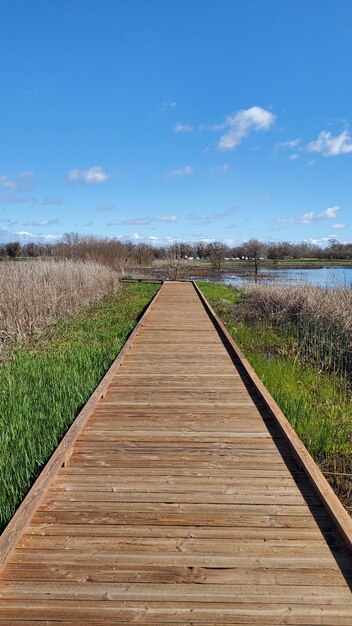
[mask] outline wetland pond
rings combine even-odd
[[[311,285],[326,288],[339,288],[352,289],[352,267],[330,266],[315,268],[271,268],[263,267],[259,269],[257,282],[261,284],[290,284],[294,286],[299,285]],[[221,283],[232,285],[245,285],[254,282],[254,272],[248,271],[248,273],[234,273],[222,275]]]

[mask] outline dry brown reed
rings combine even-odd
[[[119,275],[112,269],[94,262],[65,260],[56,261],[48,260],[43,261],[40,260],[26,263],[19,263],[9,262],[0,264],[0,352],[10,342],[22,339],[32,332],[41,328],[61,317],[73,313],[95,300],[99,299],[109,292],[119,287]]]
[[[345,332],[352,332],[352,290],[344,289],[331,289],[305,285],[300,286],[280,285],[262,285],[258,284],[244,287],[246,298],[252,311],[265,316],[272,315],[284,319],[290,318],[295,319],[300,316],[320,321],[324,326],[337,327]]]
[[[306,285],[302,286],[276,285],[252,285],[244,288],[245,297],[243,314],[252,318],[252,322],[267,322],[296,336],[300,357],[318,362],[322,368],[342,372],[350,379],[352,363],[352,290],[346,289],[329,289]]]

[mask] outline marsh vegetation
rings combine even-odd
[[[108,293],[119,288],[119,276],[113,269],[92,261],[76,261],[64,259],[55,261],[50,259],[38,261],[34,263],[0,263],[0,358],[20,340],[24,339],[34,332],[44,327],[62,316],[71,314],[86,306],[91,302],[98,300]]]

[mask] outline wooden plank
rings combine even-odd
[[[270,585],[262,584],[232,585],[224,583],[220,588],[208,583],[199,584],[190,582],[186,585],[143,583],[106,583],[92,582],[88,585],[84,583],[60,582],[42,582],[33,590],[33,585],[25,581],[3,583],[1,594],[2,598],[10,599],[63,600],[77,599],[82,600],[104,600],[108,597],[110,601],[119,600],[143,602],[185,602],[188,598],[193,603],[213,604],[216,592],[216,603],[233,604],[235,600],[245,603],[257,602],[266,605],[274,602],[279,605],[286,604],[288,600],[291,605],[316,603],[333,605],[346,604],[350,599],[350,591],[345,587],[335,587],[312,585],[307,589],[302,589],[301,585]]]
[[[331,566],[322,569],[302,567],[292,568],[269,568],[257,566],[253,567],[222,568],[185,566],[146,566],[139,563],[135,565],[121,565],[117,568],[108,564],[90,566],[88,570],[80,565],[64,564],[46,565],[42,564],[38,567],[31,564],[19,563],[9,563],[4,573],[4,580],[57,581],[96,582],[155,583],[161,584],[168,583],[185,584],[194,583],[201,585],[206,583],[214,585],[229,584],[233,585],[242,584],[244,580],[253,585],[276,585],[281,586],[292,585],[307,587],[318,585],[332,587],[343,587],[344,579],[338,566]]]
[[[28,536],[37,535],[43,536],[88,537],[120,537],[124,538],[135,537],[148,538],[146,537],[162,538],[166,537],[185,538],[218,539],[271,541],[287,542],[292,540],[297,541],[315,542],[327,544],[327,539],[331,545],[338,540],[339,534],[335,529],[323,534],[317,526],[309,528],[293,528],[282,526],[264,528],[236,526],[229,527],[217,526],[213,527],[201,526],[168,526],[167,531],[161,525],[113,525],[75,524],[69,525],[55,523],[51,524],[43,523],[32,523],[26,529],[21,540]]]
[[[323,515],[318,515],[315,519],[309,511],[306,515],[295,515],[290,512],[280,515],[271,513],[267,510],[263,512],[258,512],[224,511],[224,507],[206,507],[177,504],[163,504],[158,507],[144,505],[142,509],[140,505],[125,504],[116,511],[99,511],[73,510],[37,511],[32,518],[32,523],[61,524],[68,524],[119,525],[124,524],[128,526],[145,524],[146,520],[152,525],[169,526],[186,526],[195,525],[211,527],[233,527],[280,528],[318,528],[329,531],[333,528],[331,520]]]
[[[254,601],[250,603],[242,602],[227,603],[213,602],[212,608],[206,603],[196,602],[189,604],[188,602],[118,601],[113,600],[76,602],[78,600],[19,600],[0,600],[0,617],[7,625],[10,619],[25,618],[35,620],[46,620],[49,609],[51,619],[60,621],[79,620],[83,623],[97,621],[100,626],[109,619],[114,623],[156,624],[165,623],[214,624],[214,617],[217,624],[261,624],[268,626],[283,624],[290,626],[302,625],[321,626],[351,626],[350,603],[333,605],[328,603],[323,604],[307,603],[279,605],[275,603],[265,604]]]

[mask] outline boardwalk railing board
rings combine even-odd
[[[333,490],[310,454],[287,419],[282,411],[261,381],[246,358],[197,285],[195,281],[192,281],[195,288],[205,308],[214,322],[228,342],[238,358],[257,392],[267,408],[276,421],[291,447],[295,459],[297,463],[304,471],[323,502],[325,507],[340,531],[350,551],[352,552],[352,519]]]
[[[125,356],[132,346],[136,336],[142,327],[160,293],[160,289],[152,299],[118,355],[70,427],[46,464],[35,482],[1,535],[0,540],[0,575],[12,552],[15,548],[25,528],[30,522],[46,491],[54,479],[60,467],[64,466],[72,454],[73,447],[88,421],[95,407],[101,398],[105,396],[109,384],[116,371],[122,363]]]

